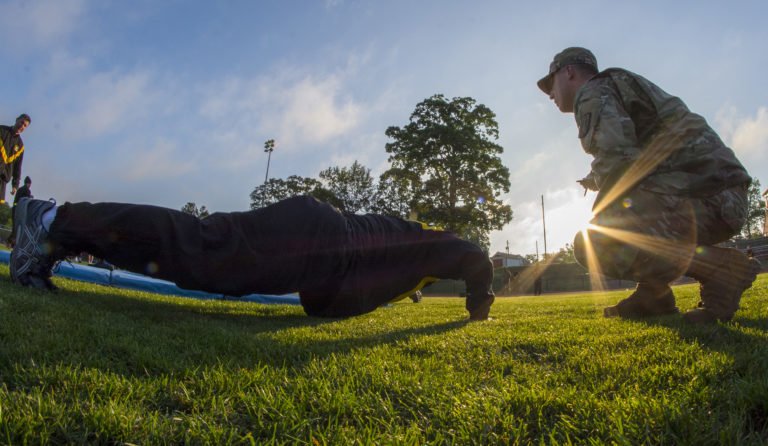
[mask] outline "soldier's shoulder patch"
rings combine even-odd
[[[580,120],[578,125],[579,129],[579,133],[578,137],[581,139],[585,137],[589,133],[591,124],[592,114],[591,112],[586,112],[581,115]]]

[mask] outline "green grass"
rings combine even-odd
[[[57,295],[19,288],[9,283],[7,267],[0,267],[0,443],[6,444],[297,444],[320,445],[359,444],[766,444],[768,435],[768,276],[762,275],[748,292],[733,323],[708,327],[686,326],[678,316],[639,322],[601,318],[602,308],[629,294],[625,292],[498,299],[492,310],[493,320],[482,323],[464,323],[463,298],[426,298],[422,304],[403,302],[346,321],[305,317],[300,307],[174,298],[56,279],[62,290]],[[689,285],[675,288],[681,310],[695,306],[698,289]]]

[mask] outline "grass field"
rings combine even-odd
[[[297,444],[320,445],[363,444],[768,444],[768,275],[761,275],[732,323],[706,327],[687,326],[676,316],[637,322],[601,318],[601,309],[629,293],[620,292],[498,299],[491,312],[493,321],[466,324],[463,298],[425,298],[422,304],[403,302],[348,320],[323,320],[305,316],[300,307],[166,297],[60,280],[61,292],[52,294],[23,289],[9,283],[7,267],[0,266],[0,444]],[[688,285],[675,288],[681,310],[695,306],[698,289]]]

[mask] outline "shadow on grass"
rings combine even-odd
[[[304,315],[301,305],[272,304],[262,304],[222,299],[199,299],[187,297],[167,296],[147,298],[130,294],[123,294],[123,289],[111,293],[109,288],[104,288],[105,292],[87,291],[60,291],[53,294],[72,304],[89,308],[96,312],[104,312],[117,314],[123,317],[147,322],[170,323],[183,320],[189,322],[221,322],[245,329],[250,333],[274,332],[290,328],[318,326],[333,321],[329,319],[314,318]]]
[[[361,349],[401,342],[414,336],[435,335],[464,326],[467,321],[452,321],[428,325],[386,328],[379,324],[371,325],[372,329],[362,336],[358,335],[356,319],[326,319],[306,316],[300,306],[284,305],[268,305],[227,301],[175,300],[142,297],[107,288],[92,290],[64,290],[54,293],[22,289],[6,282],[1,282],[0,329],[0,375],[11,376],[15,370],[28,369],[30,364],[56,364],[138,377],[188,373],[195,370],[222,366],[228,369],[256,368],[266,365],[274,367],[301,367],[311,361],[331,355],[341,355]],[[3,380],[12,387],[11,380]]]
[[[695,325],[685,322],[681,316],[666,316],[643,319],[633,319],[634,322],[643,323],[650,326],[661,326],[677,332],[680,339],[686,342],[697,341],[702,347],[714,351],[729,353],[740,349],[745,344],[764,345],[764,335],[755,335],[744,332],[743,327],[768,333],[768,320],[737,316],[731,321],[726,323]]]
[[[728,354],[736,350],[735,346],[744,343],[750,343],[761,347],[764,343],[765,332],[768,332],[768,318],[755,318],[750,311],[738,311],[732,321],[723,323],[696,325],[685,322],[682,315],[687,309],[680,306],[681,315],[655,317],[644,319],[632,319],[633,322],[643,323],[650,326],[661,326],[677,332],[680,339],[686,342],[697,341],[703,348]],[[699,290],[687,288],[688,292],[682,294],[694,302],[699,301]],[[752,289],[758,289],[764,281],[758,275],[758,280],[753,284]],[[745,328],[749,331],[759,331],[763,334],[754,334],[745,332]]]

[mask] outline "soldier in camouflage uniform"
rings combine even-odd
[[[586,48],[570,47],[556,55],[546,76],[538,84],[563,113],[574,113],[583,149],[593,157],[590,173],[578,183],[599,193],[593,207],[594,218],[588,231],[577,234],[574,244],[576,257],[581,264],[611,277],[638,281],[637,289],[627,298],[605,309],[605,317],[646,317],[678,312],[670,283],[683,274],[701,282],[699,307],[685,313],[684,318],[691,323],[709,323],[730,320],[738,308],[742,293],[752,285],[760,265],[737,250],[713,246],[739,233],[747,215],[747,192],[751,178],[736,157],[701,116],[690,112],[682,100],[667,93],[643,77],[623,69],[612,68],[599,72],[594,55]]]

